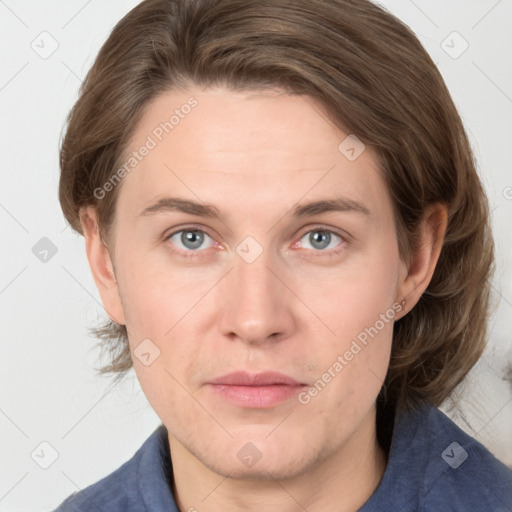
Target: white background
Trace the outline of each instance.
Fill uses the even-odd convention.
[[[113,26],[137,2],[114,0],[33,1],[0,0],[0,103],[1,107],[0,140],[1,171],[0,218],[2,257],[0,268],[1,351],[0,422],[0,510],[13,512],[53,510],[67,495],[98,480],[126,461],[159,424],[133,375],[112,389],[112,380],[94,375],[99,353],[87,329],[104,315],[86,260],[83,239],[67,228],[58,203],[58,145],[66,115],[76,99],[79,84]],[[493,286],[497,307],[491,322],[492,331],[490,347],[462,389],[456,421],[506,463],[512,466],[512,386],[502,378],[512,358],[512,241],[510,223],[512,216],[512,39],[512,0],[386,0],[382,3],[414,30],[441,70],[467,128],[491,202],[498,253],[498,272]],[[457,59],[447,54],[440,45],[455,30],[470,46]],[[32,252],[32,248],[42,237],[48,237],[59,251],[44,264]],[[44,60],[31,47],[32,41],[49,51],[53,39],[59,44],[55,52]],[[35,449],[41,463],[50,463],[53,448],[59,456],[48,469],[42,469],[30,456]],[[465,41],[453,34],[445,41],[458,53]],[[463,423],[461,412],[471,424]]]

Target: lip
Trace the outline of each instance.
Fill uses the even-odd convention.
[[[284,374],[270,371],[253,374],[243,371],[237,371],[217,378],[211,381],[210,384],[214,384],[232,386],[259,386],[282,385],[296,386],[305,385],[305,383],[302,383]]]
[[[264,372],[256,374],[251,374],[244,371],[237,371],[217,378],[207,383],[207,387],[218,396],[240,407],[261,409],[274,407],[288,400],[297,395],[300,390],[308,385],[284,374],[276,372]]]

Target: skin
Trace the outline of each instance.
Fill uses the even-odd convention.
[[[373,327],[382,314],[406,298],[394,321],[412,309],[430,281],[438,258],[446,226],[446,208],[437,204],[427,210],[422,227],[424,245],[407,264],[399,256],[391,203],[373,148],[367,147],[355,161],[349,161],[337,148],[348,134],[330,123],[312,99],[271,90],[264,93],[192,88],[187,91],[170,91],[153,100],[136,128],[128,149],[137,150],[157,126],[193,95],[199,103],[124,179],[119,192],[114,229],[109,250],[99,237],[95,209],[85,208],[81,215],[90,265],[107,313],[118,322],[127,325],[132,351],[146,338],[159,348],[161,354],[147,367],[134,357],[134,367],[144,393],[168,430],[174,473],[174,491],[180,510],[237,511],[243,510],[288,511],[354,511],[375,491],[386,467],[386,455],[376,441],[375,403],[389,364],[393,321],[388,322],[306,405],[294,397],[273,407],[258,409],[237,406],[212,392],[207,381],[236,370],[282,372],[312,387],[365,328]],[[166,195],[217,206],[223,220],[170,210],[141,216],[141,212]],[[295,219],[292,209],[307,202],[342,197],[362,204],[369,212],[333,211]],[[174,233],[184,228],[203,230],[206,234],[199,250],[186,247]],[[250,264],[235,251],[248,235],[255,239],[263,252]],[[250,441],[262,457],[251,467],[244,465],[236,453]],[[326,249],[314,244],[308,236],[316,231],[333,233]]]

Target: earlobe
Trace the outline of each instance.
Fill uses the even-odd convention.
[[[111,320],[118,324],[125,325],[125,317],[122,305],[117,281],[111,256],[107,246],[101,237],[98,225],[98,219],[96,210],[92,207],[85,207],[80,210],[80,219],[85,239],[87,256],[93,277],[101,298],[105,310]]]
[[[426,209],[423,219],[420,226],[421,245],[412,256],[409,263],[405,268],[405,263],[402,263],[404,266],[398,287],[396,300],[403,305],[401,311],[396,317],[396,320],[406,315],[416,304],[428,286],[434,273],[441,251],[443,244],[447,226],[447,207],[442,204],[435,204]]]

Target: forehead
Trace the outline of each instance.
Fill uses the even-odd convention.
[[[342,195],[348,199],[366,203],[389,202],[375,152],[369,147],[364,148],[351,134],[336,127],[328,120],[320,106],[311,98],[273,90],[264,92],[237,92],[219,88],[213,89],[165,92],[151,102],[137,126],[131,139],[126,156],[137,160],[125,179],[118,201],[140,210],[156,199],[170,193],[214,204],[220,201],[227,207],[256,209],[276,207],[278,203],[287,209],[304,197],[311,200]]]

